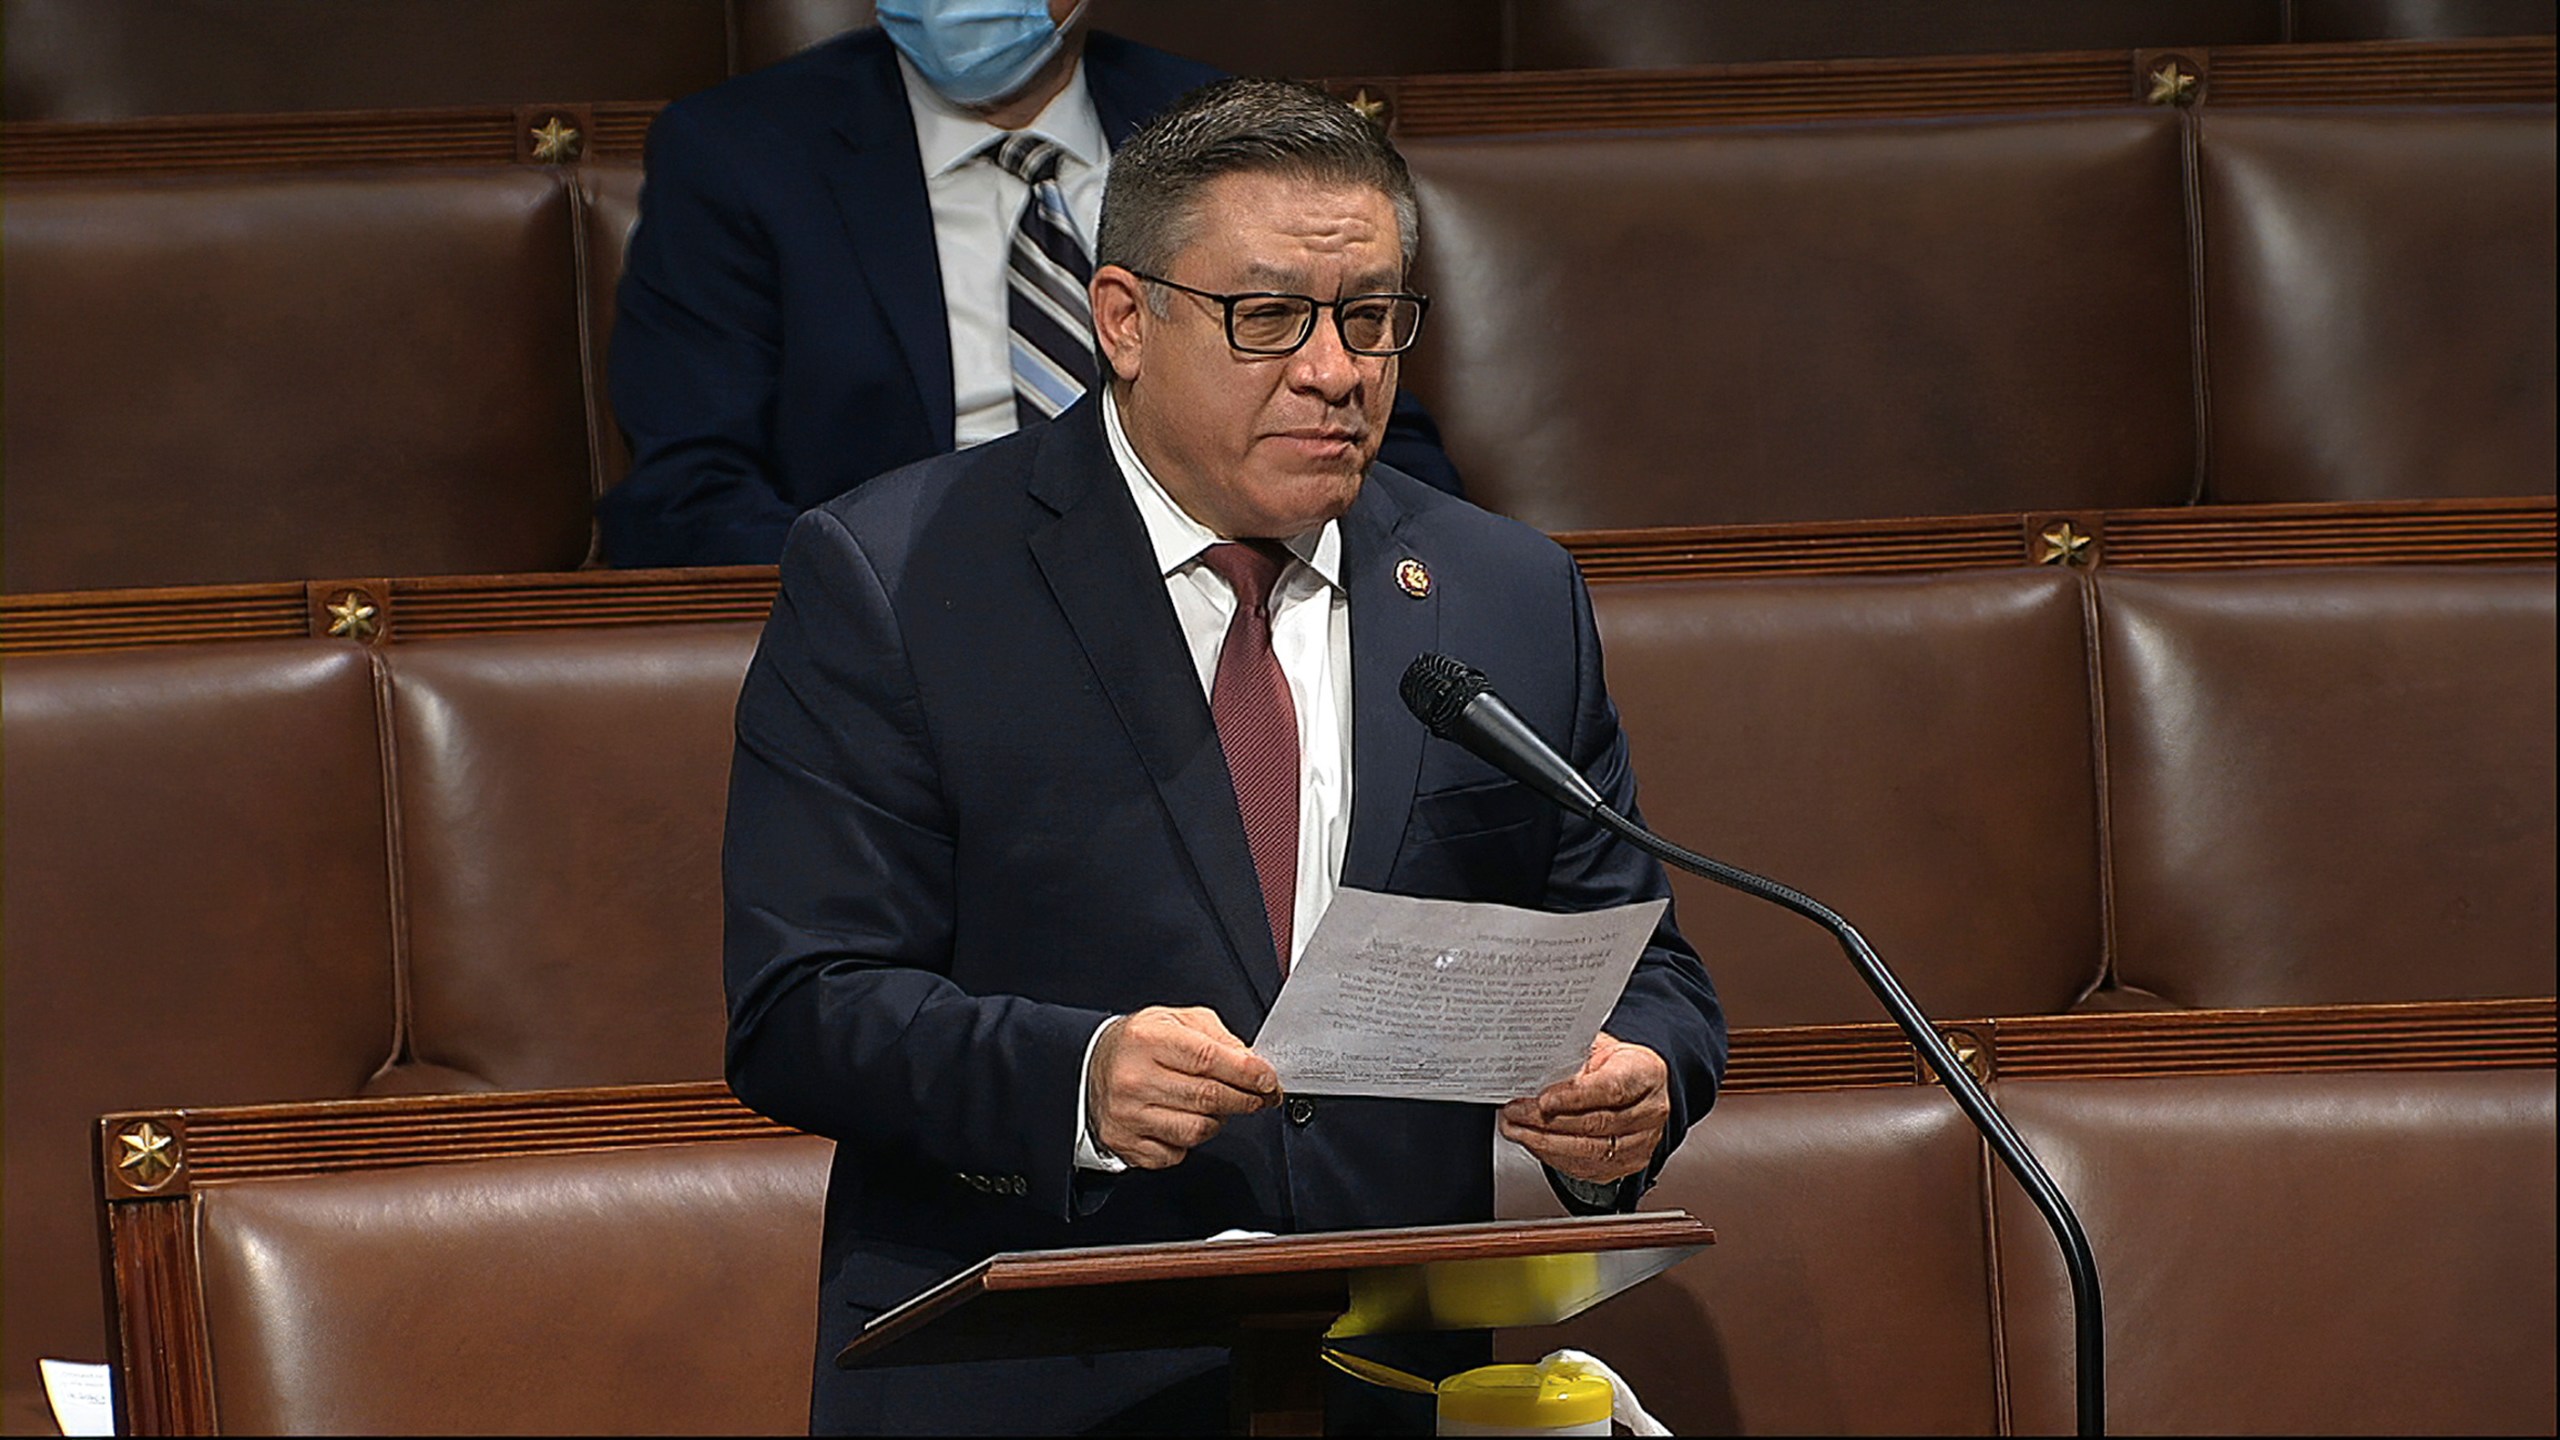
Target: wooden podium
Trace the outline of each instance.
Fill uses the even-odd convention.
[[[1045,1357],[1177,1346],[1225,1345],[1233,1348],[1237,1424],[1248,1434],[1321,1434],[1322,1350],[1326,1340],[1376,1334],[1548,1324],[1568,1318],[1679,1263],[1714,1241],[1713,1231],[1683,1210],[1621,1215],[998,1254],[874,1319],[835,1359],[843,1367]]]

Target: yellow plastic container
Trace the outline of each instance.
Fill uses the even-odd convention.
[[[1558,1364],[1501,1364],[1479,1367],[1450,1376],[1437,1385],[1437,1434],[1441,1436],[1608,1436],[1615,1397],[1608,1379],[1570,1362]]]

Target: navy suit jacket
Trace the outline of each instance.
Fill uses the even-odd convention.
[[[725,853],[728,1079],[763,1114],[840,1141],[828,1192],[815,1420],[822,1429],[1066,1430],[1087,1425],[1198,1360],[1164,1353],[1002,1367],[983,1384],[947,1375],[928,1384],[833,1368],[831,1355],[870,1317],[995,1251],[1200,1238],[1232,1226],[1280,1232],[1490,1219],[1492,1119],[1488,1106],[1318,1097],[1305,1118],[1274,1111],[1240,1118],[1174,1168],[1105,1178],[1072,1165],[1079,1080],[1089,1039],[1108,1016],[1151,1004],[1211,1006],[1237,1036],[1255,1035],[1282,978],[1212,716],[1134,504],[1089,399],[1053,422],[879,478],[805,515],[791,532],[777,597],[739,703]],[[1579,571],[1550,539],[1379,465],[1341,523],[1353,666],[1353,804],[1342,885],[1572,912],[1669,894],[1656,862],[1558,810],[1455,745],[1429,736],[1397,698],[1401,672],[1426,649],[1467,658],[1624,813],[1635,813],[1634,783]],[[1664,1153],[1713,1102],[1725,1031],[1707,974],[1666,913],[1608,1026],[1669,1062],[1673,1108]],[[1434,578],[1420,599],[1395,579],[1409,557]]]
[[[628,246],[608,364],[613,409],[633,452],[630,474],[598,502],[603,554],[615,566],[774,563],[797,514],[887,470],[953,449],[956,423],[948,326],[926,181],[895,49],[878,29],[863,29],[670,104],[651,127],[638,225]],[[1147,118],[1218,71],[1099,32],[1086,37],[1086,81],[1107,139],[1117,148]],[[1459,482],[1427,414],[1400,399],[1383,458],[1454,492]]]

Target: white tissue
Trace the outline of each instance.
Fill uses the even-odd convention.
[[[1635,1436],[1667,1436],[1672,1433],[1645,1410],[1632,1388],[1608,1365],[1586,1352],[1568,1348],[1549,1353],[1540,1364],[1550,1367],[1565,1365],[1576,1366],[1608,1380],[1613,1392],[1613,1421],[1626,1426]]]

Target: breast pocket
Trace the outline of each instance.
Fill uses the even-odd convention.
[[[1555,831],[1552,807],[1526,788],[1507,779],[1418,795],[1413,804],[1395,880],[1400,892],[1439,898],[1494,901],[1525,906],[1534,905],[1542,894]]]
[[[1545,803],[1525,787],[1505,778],[1416,795],[1408,829],[1409,841],[1452,841],[1534,823]]]

